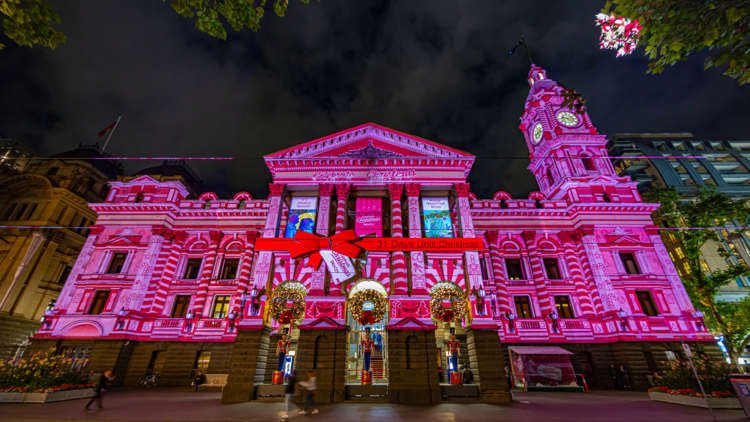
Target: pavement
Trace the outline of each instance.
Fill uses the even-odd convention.
[[[514,404],[508,405],[446,403],[433,406],[415,406],[384,403],[345,403],[320,406],[320,413],[315,415],[299,415],[295,404],[289,420],[295,422],[332,421],[343,422],[347,421],[410,422],[518,421],[633,422],[709,422],[713,420],[707,409],[649,401],[648,393],[634,392],[597,391],[592,393],[514,392]],[[0,421],[27,422],[66,421],[246,421],[270,421],[279,422],[284,411],[284,403],[255,402],[235,404],[221,404],[221,392],[194,392],[189,389],[158,388],[154,389],[116,389],[108,392],[104,402],[105,410],[85,412],[83,408],[88,399],[42,404],[0,404]],[[748,421],[742,410],[715,410],[717,421]]]

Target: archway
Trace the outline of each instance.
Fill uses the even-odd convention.
[[[388,294],[384,286],[378,280],[365,278],[359,280],[348,289],[347,296],[347,323],[351,330],[348,339],[348,347],[347,384],[361,384],[361,372],[364,368],[364,354],[362,346],[362,341],[367,338],[366,327],[370,327],[370,333],[369,337],[374,343],[370,363],[370,368],[373,373],[373,384],[387,384],[388,380],[387,355],[387,332],[386,328],[390,312],[390,306],[387,299]],[[373,290],[382,295],[386,300],[386,311],[382,320],[372,324],[362,324],[355,320],[352,311],[352,299],[356,294],[367,290]],[[374,310],[374,304],[366,300],[362,306],[362,311],[370,311]]]
[[[295,326],[300,323],[303,318],[306,305],[304,299],[307,295],[307,290],[302,283],[296,280],[286,280],[275,287],[267,302],[264,316],[266,324],[276,331],[272,334],[269,346],[265,379],[270,383],[273,370],[284,371],[285,377],[291,374],[296,367],[296,361],[300,332]],[[287,329],[288,351],[284,355],[284,360],[280,361],[281,354],[277,353],[284,333],[283,329]],[[285,314],[298,316],[290,322],[276,319],[276,315],[284,318]]]

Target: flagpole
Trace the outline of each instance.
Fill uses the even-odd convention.
[[[112,135],[116,129],[117,125],[118,125],[121,118],[121,116],[119,116],[116,122],[114,127],[113,127],[112,131],[110,131],[109,135],[103,147],[102,146],[102,151],[103,153]]]
[[[527,55],[531,65],[533,65],[533,61],[530,54],[527,44],[524,39],[523,34],[521,37],[521,40],[527,53]]]

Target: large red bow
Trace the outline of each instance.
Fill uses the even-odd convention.
[[[293,238],[294,244],[289,249],[290,255],[292,259],[312,252],[308,261],[307,265],[317,269],[322,261],[320,250],[330,250],[347,256],[354,259],[358,256],[362,248],[349,242],[354,241],[358,239],[355,230],[347,230],[330,237],[323,237],[303,231],[298,230]]]

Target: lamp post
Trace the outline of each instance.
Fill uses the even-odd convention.
[[[493,319],[496,315],[497,307],[497,297],[495,291],[491,291],[490,294],[491,306]]]
[[[257,301],[258,293],[259,293],[257,288],[254,284],[252,288],[250,291],[250,315],[253,316],[257,316],[257,311],[258,313],[259,307]]]
[[[234,310],[232,310],[227,317],[229,322],[229,333],[234,332],[235,326],[235,320],[238,316],[238,313]]]
[[[508,319],[509,323],[509,329],[511,333],[514,333],[515,329],[514,323],[515,324],[516,315],[507,311],[506,312],[506,318]]]
[[[550,319],[552,322],[553,333],[559,333],[559,329],[558,324],[559,315],[553,311],[552,311],[547,314],[547,315]]]
[[[192,321],[194,317],[194,313],[192,310],[188,310],[188,311],[185,316],[185,317],[187,324],[186,331],[189,332],[192,330]]]
[[[620,308],[617,312],[617,317],[618,315],[621,319],[621,329],[624,331],[628,331],[627,318],[627,312]]]
[[[477,290],[477,294],[478,298],[477,303],[477,309],[480,316],[484,316],[485,312],[485,304],[484,300],[486,293],[482,285],[480,285],[480,286]]]
[[[125,318],[123,318],[127,315],[127,311],[126,311],[123,306],[117,313],[118,318],[117,321],[116,329],[121,331],[124,327]]]
[[[49,318],[54,315],[54,311],[52,309],[48,309],[44,312],[43,325],[45,330],[49,330],[52,322]]]

